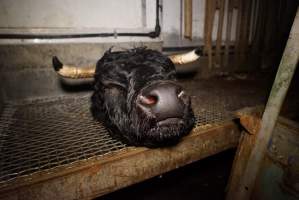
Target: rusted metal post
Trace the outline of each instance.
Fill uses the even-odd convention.
[[[219,1],[218,2],[219,13],[218,22],[217,38],[216,41],[216,66],[220,67],[222,64],[221,50],[222,42],[222,36],[224,20],[225,4],[225,0],[221,0]]]
[[[210,70],[211,70],[213,66],[212,45],[213,42],[212,39],[213,28],[215,15],[216,9],[216,0],[206,0],[205,17],[204,36],[205,44],[204,51],[208,56],[208,65]]]
[[[241,51],[240,44],[242,32],[242,26],[243,26],[242,22],[244,21],[244,7],[245,1],[243,0],[238,0],[237,6],[238,8],[237,20],[236,29],[235,49],[234,66],[234,71],[239,67],[240,61],[239,63],[240,57],[240,49]]]
[[[184,37],[188,39],[192,40],[192,0],[184,0]]]
[[[247,200],[251,198],[251,195],[255,182],[261,163],[265,154],[267,145],[268,145],[269,141],[280,111],[280,109],[284,100],[297,64],[298,64],[299,56],[299,9],[297,9],[297,13],[295,18],[284,53],[281,60],[271,92],[263,115],[262,120],[261,127],[258,134],[257,139],[249,158],[248,163],[242,176],[240,182],[238,190],[236,192],[235,199]]]
[[[224,64],[227,68],[229,64],[229,50],[231,43],[232,22],[233,14],[234,4],[233,0],[228,0],[228,4],[227,19],[226,35],[225,50],[225,57]]]
[[[246,0],[248,1],[244,2],[244,13],[243,25],[241,29],[242,35],[241,33],[240,47],[239,65],[243,65],[248,61],[247,56],[248,58],[249,37],[250,27],[251,16],[252,8],[252,0]]]

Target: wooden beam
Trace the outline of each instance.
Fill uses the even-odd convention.
[[[221,54],[222,38],[223,29],[224,19],[225,4],[225,0],[219,0],[218,3],[219,10],[218,25],[217,33],[216,48],[216,62],[217,66],[221,66],[222,64]]]
[[[228,0],[228,4],[227,19],[226,24],[227,22],[226,31],[225,49],[224,64],[227,68],[229,65],[229,55],[231,43],[232,24],[233,11],[234,5],[233,0]]]
[[[240,120],[241,125],[246,130],[242,131],[238,147],[235,156],[230,176],[226,198],[228,200],[233,200],[237,199],[236,194],[239,187],[239,183],[246,167],[249,157],[257,138],[257,134],[260,128],[262,114],[264,109],[263,105],[258,107],[246,108],[240,110],[236,112],[236,114]]]
[[[204,42],[205,44],[204,51],[208,56],[208,61],[209,69],[212,69],[213,65],[212,44],[212,37],[214,21],[216,9],[216,0],[206,0],[205,17],[205,22],[204,37],[205,41]]]
[[[188,39],[192,40],[192,0],[184,0],[184,37]]]

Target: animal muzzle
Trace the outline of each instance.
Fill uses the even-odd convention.
[[[186,107],[190,106],[190,97],[182,90],[181,86],[169,81],[165,82],[161,82],[150,85],[143,89],[139,94],[137,98],[137,107],[141,109],[149,118],[154,118],[158,125],[163,125],[176,124],[183,123],[184,114],[186,109]]]

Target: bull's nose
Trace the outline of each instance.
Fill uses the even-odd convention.
[[[189,98],[182,89],[181,87],[173,83],[158,83],[160,84],[155,84],[148,87],[141,92],[138,97],[138,106],[142,108],[146,113],[151,115],[155,117],[159,121],[171,118],[182,118],[184,114],[184,109],[186,105],[189,101],[188,100]]]

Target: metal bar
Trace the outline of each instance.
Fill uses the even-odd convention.
[[[213,28],[215,15],[216,9],[216,0],[206,0],[205,17],[205,27],[204,31],[205,45],[204,51],[208,54],[208,61],[209,69],[211,70],[213,66],[213,62],[212,47],[213,39],[212,41]]]
[[[216,47],[216,64],[219,68],[222,64],[221,53],[222,40],[222,36],[224,20],[225,2],[225,0],[221,0],[217,3],[219,3],[219,7],[218,28],[217,32]]]
[[[254,37],[255,31],[256,33],[257,23],[258,13],[259,5],[258,0],[252,0],[252,6],[251,10],[252,8],[250,23],[249,41],[249,44],[253,44],[252,43]]]
[[[180,0],[180,27],[179,31],[180,29],[179,35],[180,37],[178,38],[182,39],[183,37],[183,0]]]
[[[260,130],[257,137],[257,141],[254,146],[243,175],[240,181],[239,188],[237,192],[236,199],[240,199],[245,200],[250,199],[257,175],[268,144],[283,102],[285,98],[287,92],[292,78],[299,60],[299,9],[297,9],[297,13],[295,18],[293,24],[286,47],[283,54],[276,76],[265,110],[262,118],[262,122]]]
[[[242,29],[243,34],[241,42],[241,48],[240,63],[243,65],[247,63],[248,54],[249,42],[250,25],[252,8],[252,0],[248,0],[247,2],[246,0],[244,7],[245,5],[244,14],[244,20],[243,31]]]
[[[225,57],[224,64],[227,68],[229,64],[229,49],[231,44],[231,40],[232,24],[233,10],[234,6],[233,4],[233,0],[228,0],[228,4],[227,19],[226,35],[225,48]]]
[[[268,12],[268,8],[266,4],[267,2],[264,0],[262,1],[257,1],[257,9],[256,23],[255,32],[253,33],[251,49],[251,54],[254,56],[258,63],[260,63],[261,57],[261,52],[264,36],[265,32],[266,14]]]
[[[234,66],[234,70],[235,70],[239,67],[240,53],[240,46],[242,31],[242,25],[244,12],[244,0],[238,0],[238,9],[237,20],[236,31],[235,48]]]
[[[184,0],[184,37],[188,39],[192,40],[192,0]]]

